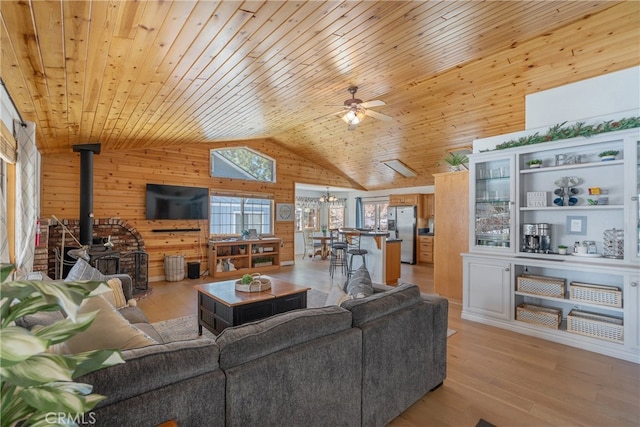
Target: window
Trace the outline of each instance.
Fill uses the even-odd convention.
[[[296,206],[296,231],[301,231],[305,229],[311,229],[315,231],[319,231],[320,229],[319,223],[320,221],[319,209],[311,207],[302,207]]]
[[[276,165],[275,160],[246,147],[233,147],[229,148],[213,149],[210,152],[210,173],[212,177],[219,177],[268,182],[276,182],[275,169]]]
[[[388,229],[387,221],[388,201],[363,201],[364,227],[382,231],[387,231]]]
[[[272,234],[273,203],[271,199],[267,198],[236,196],[229,196],[212,194],[210,197],[210,234],[241,234],[241,231],[247,229],[255,229],[260,234]]]
[[[336,229],[341,228],[345,226],[345,210],[344,205],[336,206],[330,205],[328,208],[328,225],[329,229]]]

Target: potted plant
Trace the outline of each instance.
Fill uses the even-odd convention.
[[[529,168],[540,168],[542,165],[542,160],[540,159],[533,159],[528,161],[527,162],[527,166],[528,164]]]
[[[602,161],[607,161],[614,160],[617,155],[618,155],[619,151],[617,150],[606,150],[608,151],[601,152],[599,155]]]
[[[246,229],[243,229],[241,232],[242,239],[244,240],[248,239],[249,233],[250,232]]]
[[[92,385],[74,382],[75,378],[99,369],[124,362],[119,350],[98,350],[72,355],[61,355],[47,352],[49,346],[61,343],[89,327],[97,313],[78,314],[79,305],[91,292],[100,286],[102,282],[5,281],[13,270],[13,265],[2,265],[0,269],[0,280],[1,310],[0,335],[2,339],[2,348],[0,352],[1,412],[2,425],[46,425],[51,414],[65,414],[65,425],[76,425],[74,416],[80,418],[106,397],[92,393]],[[16,325],[15,321],[27,315],[63,310],[68,316],[46,327],[35,327],[31,330]]]
[[[568,247],[565,245],[558,245],[558,253],[561,255],[566,255]]]
[[[469,159],[466,155],[458,153],[451,153],[442,160],[449,165],[450,171],[458,171],[462,170],[464,165],[467,164]]]
[[[246,245],[241,245],[237,248],[239,248],[239,254],[241,255],[245,255],[246,253]]]
[[[273,265],[273,261],[271,258],[267,257],[257,257],[255,258],[254,259],[254,267],[258,267],[269,266]]]

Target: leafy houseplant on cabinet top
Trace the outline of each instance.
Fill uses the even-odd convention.
[[[75,421],[106,397],[91,393],[92,385],[74,382],[73,379],[96,370],[124,362],[118,350],[98,350],[75,354],[57,354],[46,352],[51,345],[62,343],[90,326],[98,312],[79,314],[78,310],[83,300],[103,282],[67,282],[63,283],[42,281],[5,281],[13,269],[13,265],[4,265],[0,270],[1,323],[0,334],[2,341],[0,356],[1,426],[28,425],[52,425],[52,414],[56,414],[54,424],[62,422],[58,417],[62,414],[66,425],[76,425]],[[35,327],[31,330],[15,325],[15,321],[25,316],[63,310],[68,316],[48,326]]]
[[[468,163],[468,158],[466,155],[458,153],[450,153],[448,157],[443,158],[444,162],[448,164],[451,171],[458,171],[462,170],[464,165]]]

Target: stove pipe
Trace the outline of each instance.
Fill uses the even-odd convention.
[[[79,239],[81,244],[91,246],[93,238],[92,236],[93,214],[93,155],[100,153],[101,143],[88,144],[74,145],[72,151],[80,153],[80,213],[79,218],[80,234]]]

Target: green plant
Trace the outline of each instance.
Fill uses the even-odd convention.
[[[446,157],[442,160],[446,163],[451,166],[460,166],[468,163],[469,160],[467,156],[463,154],[457,153],[451,153]]]
[[[535,134],[521,137],[517,139],[507,141],[497,145],[495,149],[499,150],[522,146],[537,144],[556,140],[582,136],[583,137],[588,137],[599,134],[609,132],[640,127],[640,117],[631,117],[629,118],[623,118],[616,121],[608,121],[595,125],[587,125],[583,122],[579,122],[565,127],[566,122],[552,126],[545,135],[540,135],[537,131]]]
[[[599,155],[599,157],[615,156],[620,152],[617,150],[606,150],[608,151],[601,152]]]
[[[244,284],[250,284],[253,280],[253,276],[249,274],[245,274],[242,276],[241,283]]]
[[[75,382],[76,378],[99,369],[124,362],[119,350],[99,350],[70,355],[60,355],[46,352],[50,345],[61,343],[80,332],[87,329],[95,318],[96,313],[78,314],[80,303],[103,282],[68,282],[64,283],[41,281],[5,281],[14,268],[11,264],[0,267],[0,334],[2,345],[0,349],[0,417],[2,426],[28,425],[32,426],[51,425],[51,414],[65,414],[66,425],[76,425],[74,420],[92,409],[104,396],[92,393],[92,385]],[[35,327],[31,330],[15,325],[15,321],[27,315],[63,310],[67,317],[48,326]]]
[[[533,159],[528,161],[527,160],[527,165],[531,165],[540,164],[540,165],[542,164],[542,160],[538,159]]]
[[[566,249],[569,247],[565,245],[558,245],[558,248],[561,249]]]

